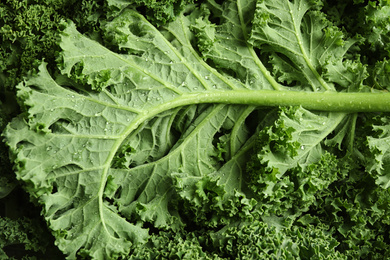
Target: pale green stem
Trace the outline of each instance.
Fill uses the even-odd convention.
[[[307,109],[313,110],[349,112],[390,112],[390,93],[380,92],[382,93],[343,93],[330,91],[326,92],[277,91],[271,90],[237,90],[231,91],[227,90],[225,91],[215,91],[185,94],[164,104],[160,105],[154,109],[164,111],[175,107],[193,104],[208,103],[237,104],[260,106],[301,106]]]

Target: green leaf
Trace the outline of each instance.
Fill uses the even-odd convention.
[[[374,82],[374,87],[378,88],[379,89],[386,89],[388,92],[390,89],[390,79],[389,75],[390,71],[390,65],[388,59],[383,59],[385,60],[379,61],[375,64],[374,70],[372,74]]]
[[[4,176],[0,177],[1,182],[0,187],[0,199],[4,198],[5,197],[14,190],[17,185],[17,183],[10,180],[6,177],[2,177]]]
[[[287,170],[297,166],[298,164],[304,169],[308,165],[320,158],[323,151],[321,143],[342,121],[347,115],[343,113],[314,113],[306,110],[300,107],[295,107],[291,108],[282,108],[278,121],[275,122],[273,126],[263,129],[259,134],[259,139],[257,144],[259,153],[253,157],[261,159],[260,163],[266,166],[265,171],[274,171],[271,169],[277,169],[277,174],[283,175]]]
[[[342,255],[336,249],[338,242],[329,234],[325,230],[322,226],[315,227],[311,226],[305,229],[301,227],[278,229],[265,223],[257,221],[251,222],[243,222],[239,224],[228,226],[221,230],[210,234],[210,241],[213,247],[217,249],[218,251],[237,259],[347,259]]]
[[[44,257],[50,257],[55,258],[64,257],[61,253],[52,250],[51,246],[50,235],[48,237],[44,226],[34,218],[23,217],[18,219],[14,219],[6,217],[0,217],[0,226],[1,230],[0,237],[0,257],[4,259],[36,259]]]
[[[255,20],[251,34],[250,41],[255,46],[265,53],[269,52],[272,58],[271,61],[274,67],[273,72],[280,82],[285,82],[289,84],[297,82],[299,84],[293,84],[293,88],[308,88],[314,91],[335,90],[334,83],[338,84],[344,88],[353,88],[350,83],[360,85],[365,76],[364,68],[361,64],[357,65],[352,65],[342,60],[347,51],[355,41],[351,39],[345,40],[342,32],[328,21],[323,13],[318,11],[320,4],[315,1],[310,1],[300,0],[291,2],[282,0],[276,1],[265,1],[258,1],[255,16]],[[353,70],[348,74],[343,73],[348,70]],[[358,75],[363,73],[363,77]],[[327,78],[326,82],[323,77]]]
[[[191,0],[163,0],[159,1],[149,0],[126,0],[128,1],[120,0],[108,0],[107,4],[109,8],[109,15],[114,17],[118,15],[123,9],[129,8],[133,8],[144,9],[144,13],[147,19],[156,25],[163,25],[175,19],[180,13],[187,5],[190,5],[195,1]]]
[[[325,139],[333,131],[349,116],[343,113],[316,113],[310,112],[300,107],[282,108],[279,114],[279,118],[273,124],[261,130],[255,144],[254,152],[247,164],[247,170],[250,177],[250,187],[258,195],[259,207],[264,217],[274,215],[295,221],[295,217],[308,210],[312,203],[316,201],[315,195],[326,188],[338,178],[338,169],[335,156],[327,152]]]
[[[365,32],[368,42],[371,46],[370,47],[375,50],[379,50],[384,49],[387,53],[389,50],[388,44],[390,40],[389,35],[389,27],[388,27],[390,11],[390,6],[388,1],[377,1],[379,2],[370,1],[368,5],[366,6],[365,11],[366,28],[367,32]]]
[[[3,134],[14,157],[17,178],[23,182],[31,197],[43,206],[42,213],[56,237],[59,248],[72,260],[79,256],[97,259],[125,258],[161,230],[181,232],[185,228],[202,228],[193,223],[217,227],[230,224],[241,219],[259,219],[258,195],[249,188],[250,179],[245,173],[247,162],[254,147],[259,150],[259,161],[271,173],[269,179],[281,178],[284,174],[298,169],[310,173],[321,173],[330,163],[318,169],[312,165],[325,157],[321,142],[341,123],[350,111],[385,111],[389,109],[389,93],[337,93],[330,82],[321,77],[321,63],[316,63],[320,50],[306,52],[311,33],[318,34],[317,43],[332,50],[326,60],[345,53],[346,49],[332,42],[340,36],[324,36],[325,45],[320,42],[324,23],[314,27],[302,24],[320,16],[305,13],[311,6],[304,1],[276,1],[283,17],[275,27],[282,29],[302,25],[303,30],[295,28],[290,34],[286,34],[286,41],[263,49],[274,54],[275,63],[282,63],[282,54],[290,59],[287,63],[297,69],[290,76],[302,74],[305,78],[294,92],[270,75],[270,60],[263,61],[256,48],[262,47],[265,38],[270,39],[268,43],[277,43],[283,30],[276,34],[270,26],[262,32],[259,26],[264,18],[276,16],[268,5],[251,1],[226,1],[221,4],[211,1],[200,7],[191,5],[173,22],[159,28],[155,27],[136,11],[125,8],[119,15],[103,25],[104,34],[103,45],[78,32],[72,22],[63,25],[60,44],[59,75],[51,76],[44,62],[39,68],[39,72],[18,85],[18,97],[25,111],[10,123]],[[190,212],[204,213],[198,222],[192,220]],[[277,116],[268,106],[285,106]],[[322,190],[328,185],[315,179],[309,189],[316,183]],[[258,132],[264,145],[264,149],[256,147]],[[271,188],[264,190],[279,199],[277,191],[273,194]],[[255,27],[248,43],[252,21]],[[277,218],[268,217],[269,222],[279,222]],[[308,201],[313,195],[308,191]]]
[[[373,130],[378,133],[378,137],[370,136],[367,137],[368,145],[370,151],[374,156],[374,160],[368,160],[368,165],[367,170],[375,176],[376,182],[379,185],[384,189],[388,189],[390,186],[390,176],[389,172],[390,166],[390,132],[389,117],[384,117],[379,120],[379,124],[373,125]]]

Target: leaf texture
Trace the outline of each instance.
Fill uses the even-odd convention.
[[[72,23],[65,24],[61,37],[60,75],[51,75],[43,62],[38,73],[18,86],[18,96],[25,108],[25,113],[12,121],[5,131],[6,142],[15,156],[17,177],[24,182],[31,196],[44,206],[43,213],[57,239],[58,247],[71,259],[81,256],[88,256],[94,259],[117,259],[131,254],[130,247],[147,242],[153,229],[178,231],[191,224],[216,228],[233,223],[242,217],[251,220],[253,212],[257,210],[256,195],[249,187],[250,178],[244,174],[251,151],[256,144],[259,130],[264,139],[276,143],[272,148],[268,142],[260,151],[260,163],[268,169],[275,169],[280,178],[289,170],[298,168],[308,172],[316,170],[314,164],[321,161],[324,150],[321,143],[348,115],[344,113],[312,112],[300,107],[282,109],[278,115],[273,109],[242,105],[238,95],[243,90],[287,91],[290,86],[283,86],[284,81],[301,81],[297,89],[313,92],[328,90],[334,91],[333,82],[322,76],[322,67],[334,57],[323,58],[327,45],[334,55],[344,55],[350,43],[338,48],[334,42],[339,36],[323,38],[321,32],[326,26],[326,22],[315,25],[314,20],[318,15],[306,12],[312,7],[307,1],[279,1],[225,1],[221,4],[210,0],[199,9],[191,5],[174,21],[158,29],[133,9],[124,9],[116,18],[104,25],[105,36],[101,44],[79,33]],[[233,105],[217,95],[228,92],[238,96]],[[275,46],[270,60],[265,61],[260,52],[270,52],[270,44]],[[277,131],[288,133],[285,140],[274,138]],[[271,74],[272,64],[277,65],[281,69]],[[195,212],[198,217],[189,222]],[[321,189],[327,188],[327,184],[321,184]]]
[[[171,173],[176,172],[186,172],[193,176],[202,176],[217,171],[221,166],[215,161],[214,137],[221,129],[240,132],[239,136],[231,136],[229,157],[236,158],[243,155],[239,152],[247,138],[244,119],[254,109],[243,106],[209,105],[190,106],[197,101],[196,95],[186,101],[186,93],[212,90],[214,84],[228,89],[246,86],[238,81],[228,81],[199,58],[191,47],[185,34],[187,30],[173,30],[184,26],[185,18],[173,24],[166,33],[180,33],[171,43],[140,15],[129,9],[107,26],[107,30],[113,33],[109,36],[122,50],[133,44],[127,54],[116,53],[78,33],[72,24],[66,27],[62,35],[63,60],[61,70],[63,75],[54,80],[42,63],[39,74],[19,86],[19,95],[28,109],[28,122],[21,118],[14,120],[7,130],[8,144],[17,154],[18,178],[26,181],[28,191],[44,205],[45,216],[57,238],[60,249],[72,259],[79,255],[90,255],[96,259],[113,258],[128,254],[132,243],[141,243],[149,237],[147,229],[137,225],[138,221],[151,222],[157,227],[166,229],[183,226],[179,213],[168,205],[174,194]],[[223,181],[228,183],[230,178],[240,178],[243,169],[237,172],[231,167]],[[124,157],[127,164],[119,166],[113,162]],[[130,147],[134,152],[125,154],[120,152],[123,147]],[[138,54],[137,48],[145,50],[142,56]],[[91,87],[86,89],[84,83]]]

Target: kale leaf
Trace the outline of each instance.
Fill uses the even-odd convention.
[[[344,32],[323,9],[323,2],[306,0],[210,1],[188,5],[183,0],[171,10],[145,0],[133,9],[126,1],[107,1],[109,19],[98,20],[104,16],[100,9],[83,24],[98,30],[84,32],[82,24],[64,20],[58,23],[60,52],[56,54],[57,68],[49,61],[40,63],[38,70],[15,87],[22,111],[4,130],[3,135],[10,150],[16,175],[33,201],[42,206],[42,213],[60,249],[68,258],[116,259],[195,258],[205,259],[256,258],[289,259],[293,258],[348,259],[364,258],[381,259],[389,252],[388,194],[390,183],[387,171],[389,167],[388,118],[390,95],[387,91],[387,61],[372,62],[360,57],[361,38]],[[140,13],[142,3],[147,10],[147,18],[155,10],[158,14],[152,22]]]

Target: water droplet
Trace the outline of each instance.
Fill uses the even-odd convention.
[[[162,99],[158,97],[158,98],[155,99],[158,101],[160,101]]]
[[[300,147],[301,150],[304,150],[305,148],[304,144],[303,146],[302,144]]]
[[[168,62],[171,64],[173,64],[173,61]]]
[[[128,118],[125,120],[128,122],[130,122],[130,119]]]
[[[55,109],[50,109],[50,112],[53,112],[54,110]]]
[[[52,148],[53,147],[49,146],[46,148],[46,151],[50,151]]]
[[[104,132],[107,132],[109,130],[106,128],[105,127]]]
[[[215,89],[218,87],[215,85],[211,86]]]
[[[148,59],[148,58],[146,58],[145,60],[147,63]]]
[[[73,95],[70,97],[74,98],[76,96]]]
[[[73,156],[73,159],[76,160],[80,160],[81,159],[81,155],[77,152],[75,152]]]
[[[203,77],[207,80],[209,79],[209,76],[207,76]]]
[[[195,87],[194,86],[194,90],[197,90],[199,88]]]

